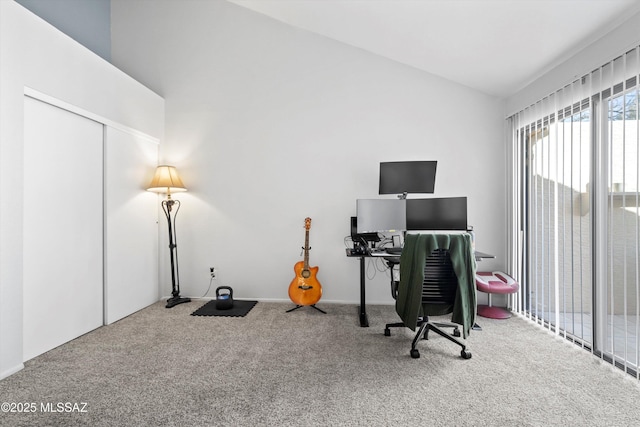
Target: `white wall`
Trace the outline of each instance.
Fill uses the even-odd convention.
[[[190,192],[178,195],[183,203],[177,222],[182,295],[197,297],[203,295],[209,285],[209,266],[219,269],[217,285],[231,285],[237,298],[288,300],[287,289],[293,277],[293,264],[301,259],[305,216],[312,217],[310,264],[320,266],[318,277],[324,289],[323,301],[358,302],[358,261],[345,258],[343,238],[349,234],[349,217],[355,215],[355,199],[377,197],[378,162],[398,160],[439,160],[435,196],[469,196],[469,222],[476,227],[478,249],[498,255],[495,261],[484,262],[483,269],[502,268],[505,264],[505,157],[503,151],[503,102],[434,76],[311,33],[305,32],[227,2],[128,1],[112,0],[112,62],[166,98],[166,139],[161,148],[161,161],[177,165]],[[368,303],[391,303],[388,280],[382,272],[368,285]],[[164,295],[170,294],[169,275],[164,271]]]
[[[23,132],[24,120],[23,107],[25,86],[100,117],[107,122],[134,129],[160,140],[163,136],[164,104],[161,98],[54,28],[12,1],[0,1],[0,379],[22,368],[22,305],[23,301],[22,276],[22,247]]]

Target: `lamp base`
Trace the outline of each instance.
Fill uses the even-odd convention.
[[[171,308],[179,304],[184,303],[191,302],[191,298],[184,298],[177,296],[175,297],[169,298],[167,301],[166,308]]]

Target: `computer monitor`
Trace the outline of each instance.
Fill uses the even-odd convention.
[[[406,231],[406,200],[402,199],[356,199],[357,217],[357,234],[372,233],[378,233],[402,231]]]
[[[432,193],[434,192],[437,161],[403,161],[399,162],[381,162],[379,176],[379,194],[427,193]]]
[[[467,230],[467,197],[453,197],[451,198],[406,199],[407,204],[406,207],[407,217],[406,222],[407,230]]]

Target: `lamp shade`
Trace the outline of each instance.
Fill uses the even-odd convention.
[[[147,190],[148,191],[159,193],[170,194],[174,192],[183,192],[187,190],[178,174],[175,166],[161,165],[156,168],[155,174]]]

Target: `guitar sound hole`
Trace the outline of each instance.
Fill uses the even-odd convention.
[[[311,275],[309,270],[304,270],[301,272],[301,276],[304,278],[309,278],[310,276]]]

